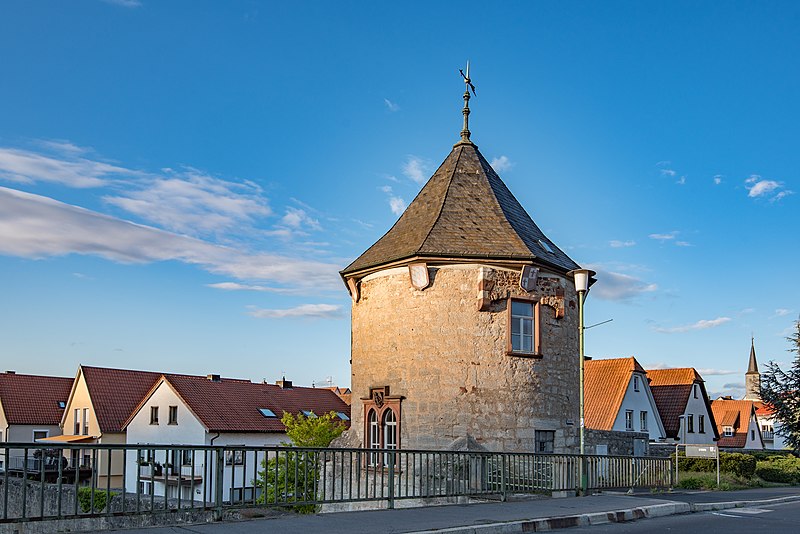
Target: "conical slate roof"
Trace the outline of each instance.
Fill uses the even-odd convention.
[[[757,374],[759,373],[757,365],[756,355],[754,345],[754,341],[755,340],[751,339],[751,349],[750,353],[748,369],[746,374]]]
[[[391,229],[365,252],[340,273],[345,276],[386,264],[416,257],[431,258],[460,258],[482,260],[512,260],[529,261],[548,266],[563,273],[580,267],[545,236],[476,147],[471,142],[463,142],[456,145],[448,156]]]

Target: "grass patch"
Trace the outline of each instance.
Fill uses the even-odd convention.
[[[767,486],[764,481],[757,477],[745,477],[729,473],[720,473],[720,484],[717,488],[717,482],[716,473],[699,472],[691,471],[681,471],[679,474],[677,488],[694,490],[714,490],[727,491],[763,487]]]

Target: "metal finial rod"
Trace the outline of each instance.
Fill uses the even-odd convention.
[[[476,96],[475,88],[471,81],[469,74],[470,70],[469,61],[467,61],[466,68],[466,73],[461,68],[459,71],[465,83],[465,92],[463,96],[464,102],[464,107],[462,112],[464,119],[463,124],[463,128],[461,132],[461,142],[466,143],[470,143],[469,118],[470,111],[469,107],[470,93],[471,89],[473,96]]]

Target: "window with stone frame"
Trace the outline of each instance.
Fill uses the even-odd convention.
[[[509,299],[507,304],[508,328],[507,354],[516,356],[541,357],[540,336],[539,324],[540,320],[540,303],[532,299],[514,297]]]
[[[396,395],[390,395],[388,386],[370,388],[369,397],[361,398],[364,410],[364,432],[366,448],[376,450],[367,455],[367,465],[374,467],[383,467],[390,463],[389,452],[381,453],[377,451],[382,449],[391,450],[400,449],[401,423],[401,402],[404,397]]]
[[[535,453],[553,453],[554,451],[555,431],[551,430],[535,430]]]

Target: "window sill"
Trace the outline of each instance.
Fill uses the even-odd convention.
[[[512,357],[524,358],[537,359],[542,359],[544,354],[540,353],[526,352],[512,351],[507,351],[505,355]]]
[[[169,422],[168,425],[176,426],[179,424],[176,422]]]

